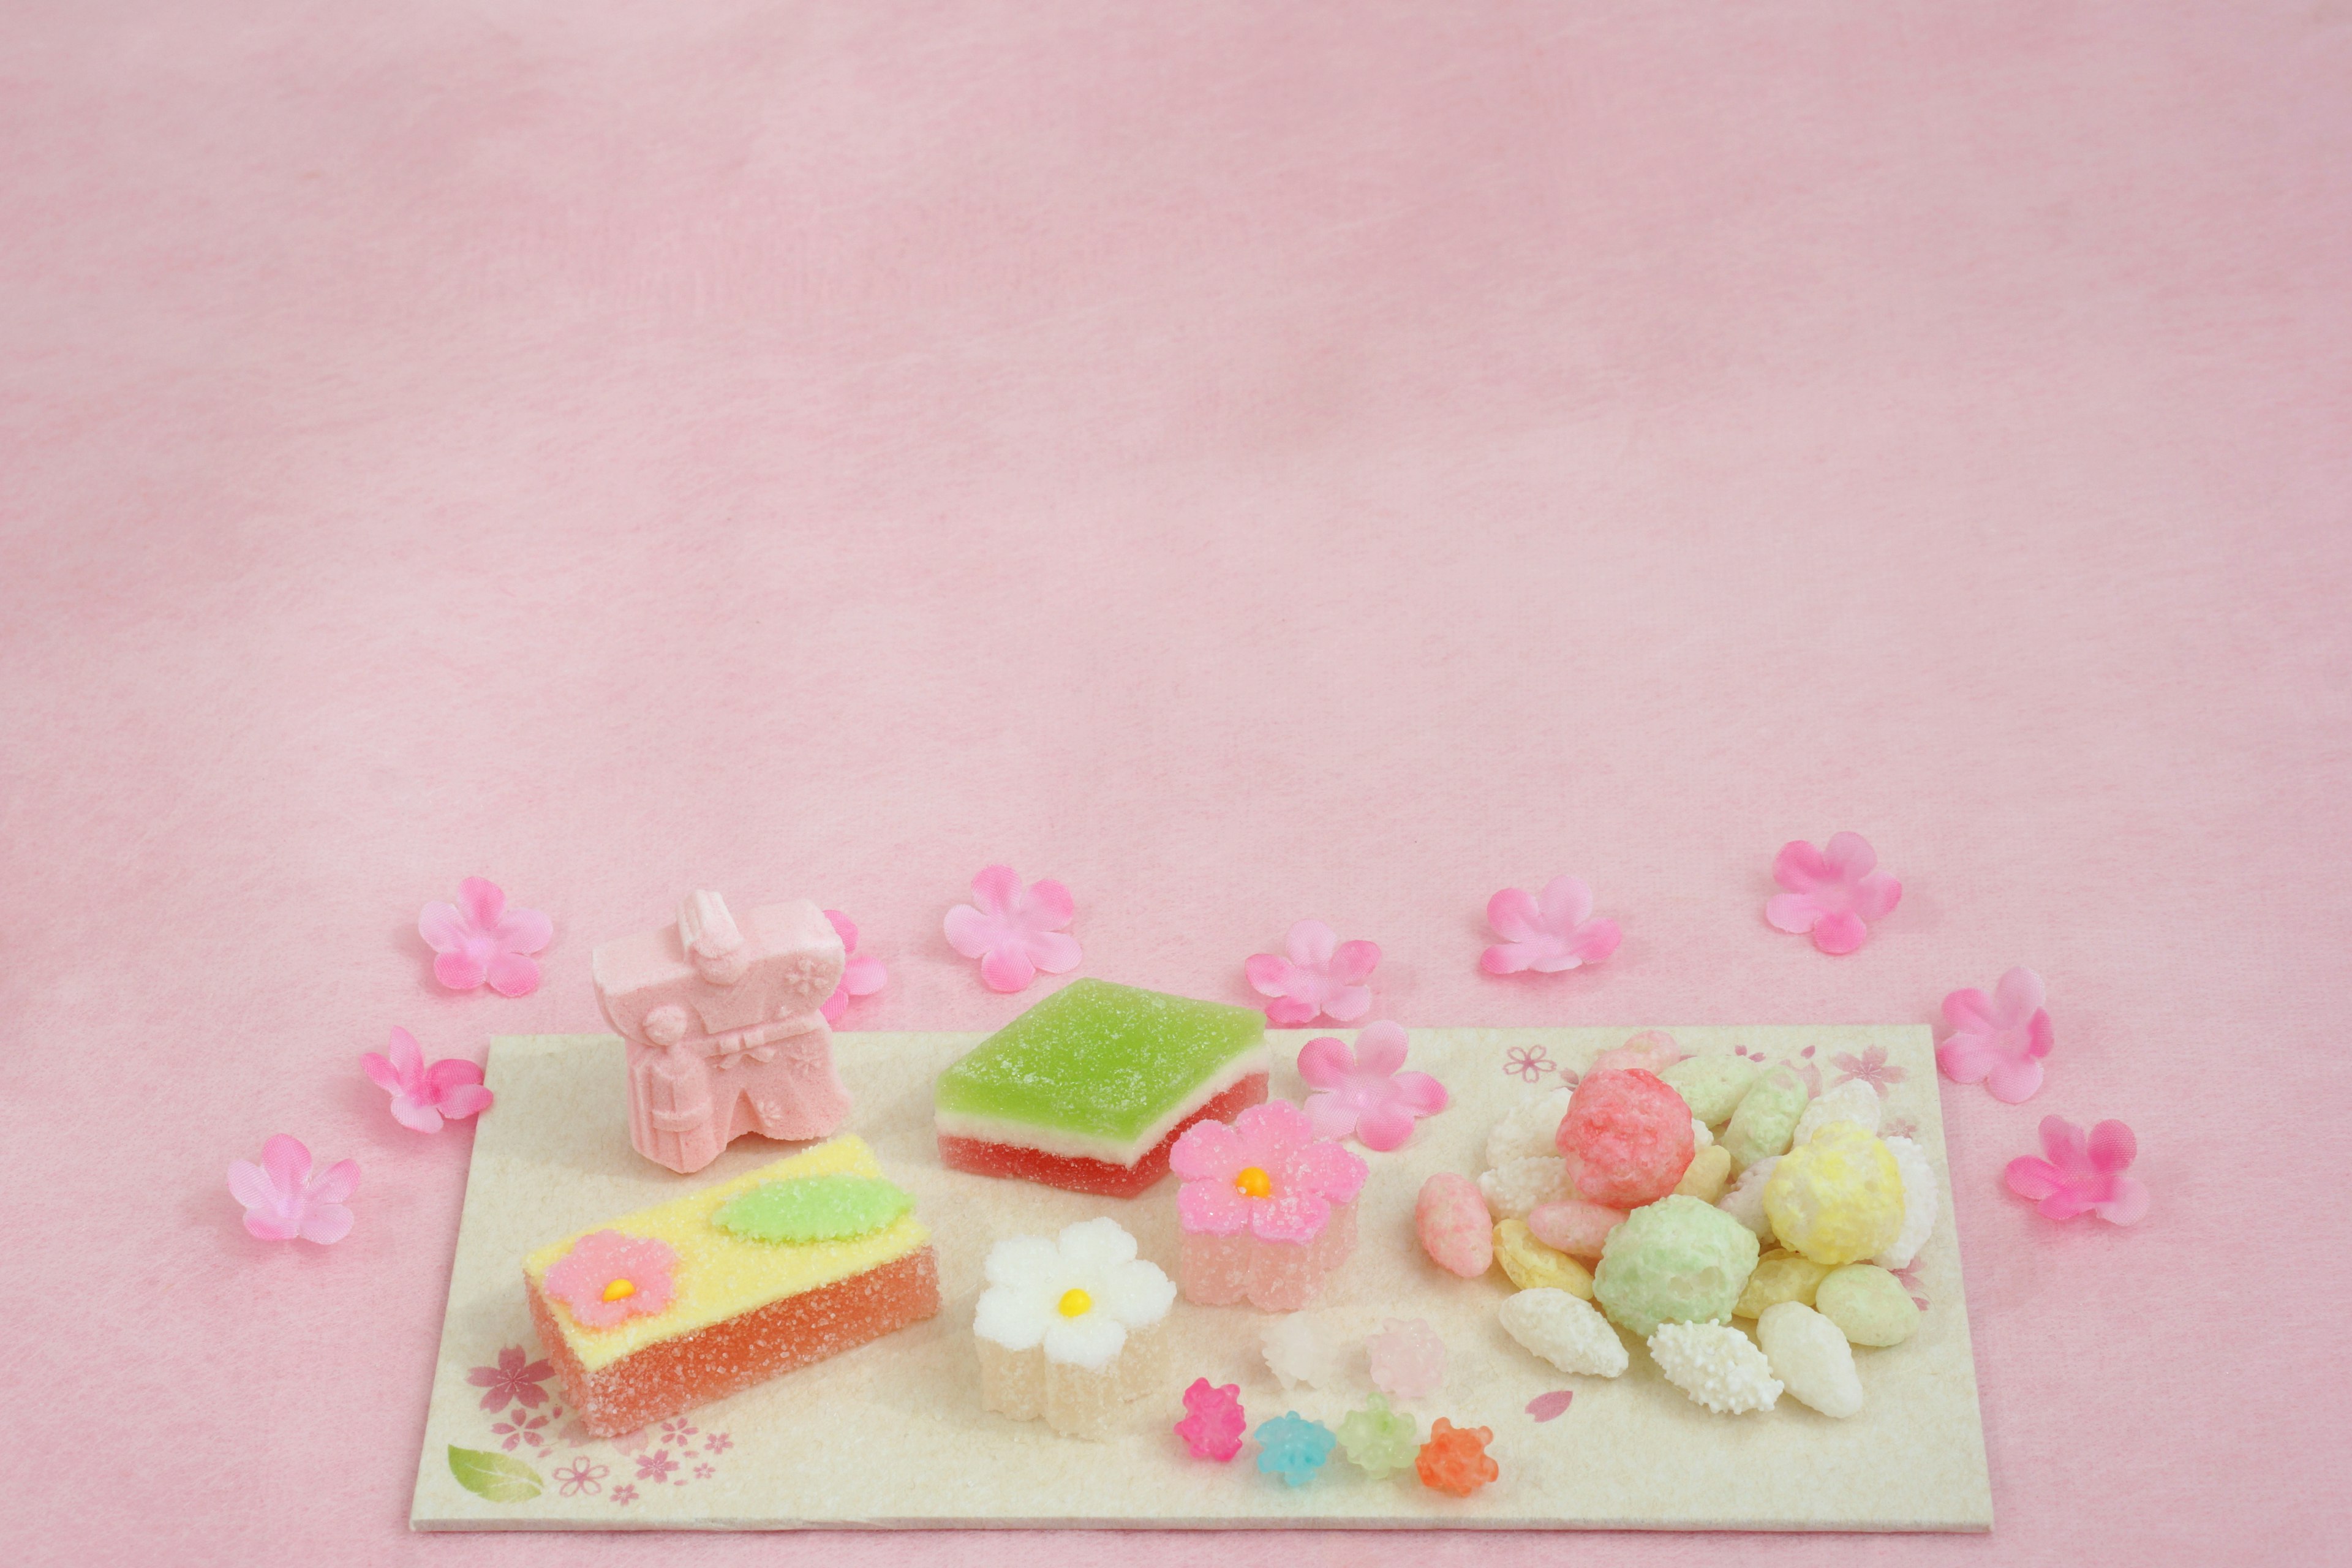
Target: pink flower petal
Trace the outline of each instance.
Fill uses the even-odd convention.
[[[2001,1059],[1992,1049],[1988,1037],[1975,1033],[1960,1033],[1949,1037],[1937,1047],[1937,1065],[1946,1076],[1957,1083],[1970,1084],[1981,1081]]]
[[[508,952],[521,954],[535,954],[548,945],[552,936],[552,921],[543,911],[530,909],[509,909],[490,931],[499,945]]]
[[[848,916],[839,910],[826,910],[822,911],[842,942],[845,953],[855,953],[858,941],[857,928]]]
[[[1305,968],[1318,969],[1328,965],[1338,944],[1337,933],[1331,927],[1318,921],[1308,919],[1295,923],[1286,938],[1286,951],[1294,963]]]
[[[1538,1423],[1549,1422],[1566,1413],[1570,1405],[1574,1395],[1572,1390],[1559,1390],[1539,1394],[1526,1406],[1526,1413]]]
[[[1252,987],[1261,994],[1269,997],[1282,997],[1287,994],[1293,972],[1291,963],[1286,959],[1272,954],[1253,954],[1244,963],[1245,974]]]
[[[1017,872],[1008,865],[991,865],[973,877],[971,886],[975,906],[980,911],[1003,919],[1013,914],[1017,908],[1022,889]]]
[[[379,1089],[395,1096],[409,1092],[411,1086],[404,1080],[393,1063],[384,1057],[374,1053],[368,1053],[362,1056],[362,1068],[368,1077]]]
[[[1069,923],[1075,916],[1075,902],[1067,888],[1056,879],[1040,879],[1028,889],[1024,911],[1032,926],[1042,923],[1050,929],[1057,929]]]
[[[1370,1107],[1356,1118],[1354,1131],[1357,1140],[1367,1148],[1379,1152],[1393,1151],[1410,1140],[1415,1121],[1412,1112],[1401,1105],[1391,1102]]]
[[[351,1196],[356,1190],[361,1174],[360,1168],[355,1161],[345,1159],[329,1167],[308,1189],[306,1197],[313,1203],[338,1204]]]
[[[1530,967],[1529,949],[1520,942],[1488,946],[1481,954],[1480,967],[1486,973],[1499,975],[1521,973]]]
[[[861,997],[876,994],[884,988],[887,981],[887,970],[881,960],[869,956],[852,957],[846,964],[840,988],[853,997]]]
[[[516,952],[504,952],[495,954],[489,961],[484,974],[493,990],[505,996],[515,997],[529,994],[537,988],[541,976],[540,967],[534,960]]]
[[[1244,1163],[1237,1132],[1229,1123],[1205,1121],[1194,1123],[1171,1149],[1171,1169],[1183,1181],[1210,1180],[1230,1182]]]
[[[1351,940],[1338,946],[1328,963],[1328,973],[1333,980],[1350,986],[1360,985],[1370,978],[1381,961],[1381,953],[1378,944],[1366,940]]]
[[[446,952],[437,957],[434,965],[434,973],[437,981],[449,990],[468,991],[479,987],[485,977],[487,970],[466,952]]]
[[[1057,931],[1032,931],[1024,943],[1028,958],[1036,968],[1052,974],[1066,973],[1076,968],[1084,958],[1080,945],[1072,936]]]
[[[1874,870],[1877,861],[1874,851],[1864,837],[1850,831],[1842,831],[1833,835],[1823,848],[1822,858],[1828,875],[1838,881],[1850,884],[1864,879]]]
[[[436,1104],[452,1090],[461,1085],[478,1085],[483,1081],[483,1069],[480,1065],[465,1058],[452,1058],[436,1061],[421,1074],[422,1083]]]
[[[1989,1036],[1998,1029],[1990,1001],[1984,993],[1973,987],[1948,993],[1943,1002],[1942,1008],[1947,1021],[1958,1029],[1979,1035]]]
[[[1405,1071],[1395,1074],[1392,1083],[1400,1102],[1424,1117],[1442,1112],[1450,1102],[1450,1094],[1438,1080],[1427,1074],[1417,1071]]]
[[[1003,993],[1019,992],[1033,982],[1037,971],[1030,956],[1018,944],[1007,943],[988,950],[982,963],[981,972],[983,982],[992,989]]]
[[[2021,1103],[2032,1098],[2038,1090],[2043,1079],[2043,1068],[2040,1060],[2031,1056],[2003,1058],[1996,1056],[1990,1069],[1983,1076],[1986,1086],[1994,1098],[2005,1103]]]
[[[1181,1225],[1185,1230],[1197,1234],[1229,1236],[1238,1234],[1249,1226],[1251,1201],[1243,1195],[1229,1179],[1190,1181],[1180,1187],[1178,1196]]]
[[[1391,1077],[1402,1067],[1408,1049],[1406,1031],[1399,1025],[1387,1019],[1364,1026],[1356,1040],[1354,1070],[1359,1073],[1384,1078]]]
[[[290,1135],[278,1134],[268,1140],[263,1148],[261,1164],[277,1192],[283,1196],[300,1194],[311,1170],[312,1158],[306,1146]]]
[[[2087,1163],[2091,1169],[2105,1173],[2119,1173],[2132,1164],[2137,1155],[2136,1137],[2129,1126],[2120,1121],[2107,1120],[2095,1124],[2088,1136],[2085,1152]]]
[[[1848,911],[1825,914],[1813,927],[1811,933],[1816,946],[1822,952],[1832,955],[1843,955],[1858,950],[1867,938],[1867,928],[1861,918]]]
[[[1589,886],[1580,879],[1571,876],[1553,878],[1541,890],[1538,901],[1543,923],[1550,931],[1562,932],[1572,929],[1591,918],[1593,900]]]
[[[2117,1175],[2111,1181],[2111,1197],[2092,1206],[2104,1220],[2117,1225],[2132,1225],[2146,1215],[2150,1201],[2147,1190],[2138,1180],[2126,1175]]]
[[[820,1005],[820,1013],[829,1026],[837,1026],[847,1010],[850,998],[845,987],[838,985]]]
[[[1300,1026],[1312,1022],[1318,1015],[1319,1010],[1314,1004],[1286,997],[1269,1003],[1265,1010],[1268,1021],[1279,1026]]]
[[[2086,1142],[2083,1131],[2055,1114],[2042,1119],[2038,1130],[2044,1152],[2053,1164],[2063,1172],[2071,1173],[2089,1170]]]
[[[2046,1010],[2037,1010],[2029,1020],[2027,1027],[2027,1052],[2031,1057],[2042,1058],[2049,1054],[2054,1042],[2054,1035],[2050,1016]]]
[[[340,1204],[326,1203],[310,1205],[299,1223],[299,1233],[301,1238],[321,1245],[331,1245],[342,1239],[352,1229],[353,1217],[350,1210]]]
[[[259,1164],[238,1159],[228,1166],[227,1184],[234,1198],[247,1209],[274,1212],[278,1201],[278,1189]]]
[[[1341,1139],[1355,1131],[1360,1117],[1359,1110],[1353,1103],[1342,1094],[1332,1092],[1318,1092],[1308,1095],[1303,1107],[1318,1137],[1325,1139]]]
[[[1822,917],[1822,910],[1811,892],[1790,892],[1777,895],[1769,900],[1765,907],[1765,913],[1769,922],[1779,930],[1794,934],[1811,931]]]
[[[2063,1183],[2058,1169],[2047,1161],[2030,1156],[2021,1156],[2010,1162],[2005,1170],[2005,1182],[2011,1191],[2029,1199],[2038,1201],[2048,1197],[2061,1189]]]
[[[1361,1017],[1371,1009],[1371,995],[1369,988],[1360,985],[1349,985],[1333,990],[1322,1003],[1321,1012],[1338,1023],[1349,1023]]]
[[[2030,969],[2019,965],[2006,972],[1997,984],[1995,994],[1996,1008],[1991,1012],[2006,1027],[2018,1027],[2046,1004],[2045,988],[2040,976]]]
[[[948,910],[943,922],[944,934],[953,949],[962,957],[979,959],[986,955],[998,938],[999,923],[971,905],[958,904]]]
[[[482,878],[467,878],[461,883],[459,893],[459,907],[468,926],[475,931],[487,932],[496,930],[507,901],[501,889]]]
[[[1524,890],[1514,888],[1496,892],[1490,900],[1486,910],[1488,923],[1496,934],[1512,942],[1527,942],[1535,939],[1539,931],[1539,911],[1538,900]]]
[[[1792,893],[1808,893],[1833,879],[1821,853],[1809,841],[1798,840],[1785,844],[1776,857],[1772,872],[1775,883]]]
[[[1354,1062],[1348,1047],[1335,1037],[1325,1036],[1313,1038],[1301,1047],[1297,1066],[1300,1078],[1313,1089],[1335,1089],[1342,1086],[1354,1068]]]
[[[443,1117],[437,1110],[411,1094],[404,1093],[394,1097],[390,1104],[391,1114],[401,1124],[421,1133],[436,1133],[443,1126]]]
[[[423,906],[418,921],[419,934],[435,952],[446,953],[462,950],[469,933],[462,915],[454,906],[444,902],[429,902]]]
[[[1855,884],[1852,894],[1853,912],[1862,920],[1878,920],[1892,912],[1899,902],[1902,889],[1900,882],[1894,878],[1882,873],[1864,878]]]
[[[439,1109],[444,1116],[461,1120],[473,1117],[490,1107],[494,1102],[493,1092],[478,1084],[461,1084],[452,1088],[444,1094]]]
[[[1614,920],[1601,919],[1590,921],[1579,927],[1570,939],[1569,952],[1580,963],[1597,963],[1605,960],[1616,951],[1622,942],[1622,930]]]

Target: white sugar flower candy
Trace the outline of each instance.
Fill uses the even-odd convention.
[[[1940,1192],[1932,1165],[1918,1144],[1908,1137],[1892,1136],[1881,1140],[1895,1160],[1902,1179],[1905,1210],[1903,1224],[1895,1242],[1871,1260],[1892,1272],[1909,1267],[1933,1232],[1940,1209]]]
[[[1524,1219],[1536,1208],[1546,1204],[1563,1201],[1574,1195],[1562,1157],[1526,1156],[1483,1173],[1476,1183],[1494,1217]]]
[[[1809,1103],[1798,1121],[1791,1139],[1791,1147],[1803,1146],[1822,1125],[1836,1121],[1851,1121],[1862,1126],[1864,1131],[1875,1136],[1881,1124],[1884,1109],[1876,1089],[1866,1079],[1856,1078],[1837,1086]]]
[[[1174,1284],[1160,1268],[1138,1258],[1135,1239],[1113,1219],[1101,1217],[1066,1226],[1053,1239],[1025,1236],[1004,1238],[992,1247],[984,1265],[989,1286],[978,1300],[974,1321],[985,1407],[1024,1421],[1041,1416],[1059,1434],[1094,1436],[1106,1435],[1120,1405],[1150,1390],[1167,1374],[1163,1327],[1176,1293]]]
[[[1768,1357],[1738,1330],[1714,1323],[1672,1322],[1662,1324],[1649,1339],[1648,1349],[1664,1376],[1696,1402],[1720,1415],[1772,1409],[1784,1386],[1773,1376]]]
[[[1768,1244],[1774,1240],[1772,1227],[1764,1209],[1763,1197],[1765,1188],[1778,1163],[1779,1156],[1773,1156],[1758,1161],[1742,1173],[1735,1186],[1719,1199],[1716,1205],[1732,1215]]]
[[[1501,1324],[1520,1345],[1563,1372],[1614,1378],[1629,1369],[1630,1356],[1616,1331],[1594,1307],[1567,1291],[1551,1288],[1524,1289],[1507,1298],[1498,1309]]]
[[[1564,1085],[1522,1101],[1494,1127],[1486,1145],[1486,1165],[1490,1169],[1497,1169],[1523,1158],[1557,1156],[1556,1134],[1572,1097],[1572,1090]]]

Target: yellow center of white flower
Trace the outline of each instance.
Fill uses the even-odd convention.
[[[605,1286],[601,1298],[607,1302],[622,1300],[636,1294],[636,1288],[632,1281],[625,1278],[616,1278]]]
[[[1266,1198],[1272,1194],[1272,1183],[1268,1173],[1261,1167],[1250,1166],[1240,1170],[1234,1180],[1236,1189],[1244,1195],[1253,1198]]]
[[[1074,1318],[1083,1315],[1091,1310],[1093,1303],[1090,1296],[1084,1289],[1073,1288],[1062,1294],[1057,1305],[1058,1313],[1066,1318]]]

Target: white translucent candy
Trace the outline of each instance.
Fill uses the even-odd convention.
[[[1276,1319],[1262,1330],[1262,1345],[1265,1362],[1286,1391],[1302,1384],[1312,1387],[1329,1388],[1340,1382],[1343,1347],[1329,1327],[1310,1313],[1290,1313]]]
[[[1765,1354],[1740,1331],[1716,1323],[1663,1323],[1647,1341],[1650,1352],[1665,1378],[1696,1402],[1717,1414],[1731,1415],[1772,1408],[1782,1390]]]
[[[1498,1310],[1502,1326],[1521,1345],[1562,1372],[1614,1378],[1627,1370],[1631,1359],[1620,1337],[1602,1314],[1586,1301],[1564,1290],[1549,1288],[1524,1289],[1506,1298]]]
[[[1856,1079],[1846,1081],[1811,1101],[1801,1114],[1791,1139],[1791,1147],[1803,1146],[1819,1128],[1832,1121],[1849,1121],[1860,1124],[1866,1132],[1876,1135],[1882,1121],[1883,1106],[1876,1089],[1865,1079]]]
[[[1692,1124],[1695,1153],[1712,1146],[1715,1141],[1712,1131],[1706,1123],[1693,1116]]]
[[[1486,1145],[1486,1164],[1488,1169],[1498,1169],[1520,1159],[1558,1155],[1555,1133],[1568,1109],[1572,1091],[1564,1086],[1523,1100],[1492,1129]]]
[[[1548,1203],[1563,1201],[1575,1195],[1567,1175],[1564,1160],[1557,1156],[1522,1157],[1480,1175],[1477,1184],[1496,1219],[1513,1218],[1524,1220],[1532,1210]]]
[[[1742,1173],[1736,1184],[1718,1200],[1717,1206],[1731,1215],[1765,1242],[1771,1243],[1774,1239],[1771,1225],[1765,1212],[1763,1199],[1765,1187],[1777,1165],[1779,1155],[1758,1161]]]
[[[1838,1327],[1811,1308],[1797,1301],[1782,1301],[1765,1309],[1758,1322],[1758,1337],[1771,1371],[1790,1396],[1823,1415],[1842,1419],[1858,1413],[1864,1403],[1864,1393],[1848,1340]]]
[[[1908,1268],[1933,1232],[1940,1209],[1940,1193],[1934,1171],[1922,1149],[1910,1137],[1894,1136],[1881,1140],[1895,1159],[1902,1179],[1905,1206],[1904,1221],[1895,1241],[1871,1261],[1891,1271]]]

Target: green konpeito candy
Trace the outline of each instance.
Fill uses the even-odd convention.
[[[1727,1322],[1759,1258],[1759,1238],[1735,1217],[1696,1198],[1677,1194],[1636,1210],[1609,1235],[1594,1280],[1594,1299],[1612,1321],[1645,1339],[1664,1322]]]

